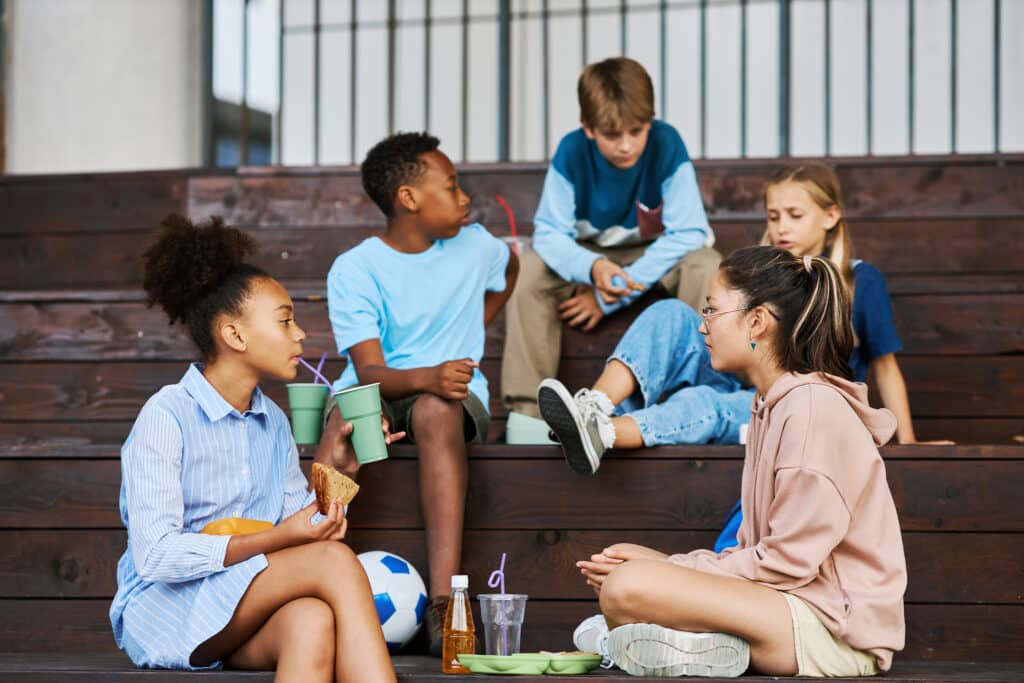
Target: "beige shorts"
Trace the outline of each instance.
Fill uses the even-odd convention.
[[[796,656],[798,664],[798,675],[814,677],[844,677],[876,675],[879,671],[875,657],[869,653],[855,649],[832,634],[802,599],[783,591],[791,613]]]

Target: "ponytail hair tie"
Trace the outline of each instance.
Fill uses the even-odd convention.
[[[803,266],[807,273],[812,273],[812,257],[809,255],[803,255]]]

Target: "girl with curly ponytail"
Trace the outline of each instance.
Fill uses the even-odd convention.
[[[317,515],[316,499],[299,466],[298,452],[285,415],[257,386],[263,379],[294,380],[305,334],[294,319],[294,304],[281,284],[245,259],[255,251],[255,242],[217,217],[197,226],[179,216],[168,216],[144,257],[144,287],[149,305],[160,305],[171,322],[185,325],[201,356],[176,384],[163,387],[143,406],[121,451],[122,483],[119,506],[129,541],[117,569],[118,589],[109,613],[116,641],[138,666],[183,669],[216,668],[277,669],[278,680],[395,681],[367,578],[353,552],[342,542],[348,526],[340,501],[332,501],[327,515]],[[340,425],[319,444],[316,461],[333,464],[346,454],[349,425]],[[209,523],[229,517],[258,521],[259,532],[226,536],[203,533]]]

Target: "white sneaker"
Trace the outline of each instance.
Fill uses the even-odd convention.
[[[615,429],[610,417],[615,407],[604,393],[581,388],[574,398],[560,381],[553,379],[544,379],[538,388],[538,405],[542,416],[555,435],[571,468],[579,474],[592,474],[596,472],[605,451],[613,446],[615,441]]]
[[[577,650],[598,654],[602,656],[602,667],[609,668],[613,665],[608,653],[608,643],[609,631],[606,620],[602,614],[597,614],[583,620],[576,628],[573,634],[573,643]]]
[[[544,420],[516,412],[509,412],[506,424],[506,443],[520,445],[552,445],[557,443],[550,438],[550,428]]]
[[[745,640],[729,634],[719,633],[697,633],[675,630],[652,624],[631,624],[616,628],[610,632],[607,643],[610,657],[618,667],[635,676],[674,677],[685,675],[707,677],[737,677],[744,673],[749,665],[749,645]]]

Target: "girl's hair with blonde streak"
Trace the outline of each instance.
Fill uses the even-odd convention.
[[[837,222],[826,234],[825,244],[829,260],[835,265],[841,276],[844,284],[852,297],[854,289],[854,277],[851,262],[853,255],[853,246],[849,228],[843,211],[841,187],[835,171],[830,167],[820,164],[809,163],[783,168],[776,172],[765,185],[764,196],[767,200],[767,192],[771,187],[790,181],[798,183],[805,189],[818,207],[825,211],[836,206],[840,211],[840,216]],[[761,240],[761,245],[771,245],[767,229]]]
[[[771,345],[771,354],[784,371],[801,373],[821,372],[847,379],[853,378],[849,363],[855,341],[851,318],[851,299],[837,268],[827,259],[808,255],[800,258],[783,249],[769,245],[747,247],[734,252],[721,263],[720,271],[728,287],[739,291],[745,302],[745,311],[764,305],[778,321]]]

